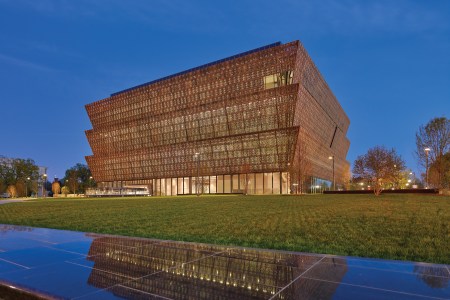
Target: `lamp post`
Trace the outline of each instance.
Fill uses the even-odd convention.
[[[416,184],[416,182],[415,173],[413,172],[408,173],[410,174],[412,179],[411,178],[413,187],[413,189]]]
[[[195,188],[196,186],[196,195],[198,196],[200,195],[199,190],[199,165],[200,157],[200,153],[196,152],[194,156],[194,158],[196,161],[197,172],[196,181]]]
[[[429,151],[432,150],[428,147],[424,148],[424,149],[426,156],[426,189],[428,189],[428,161]]]
[[[44,195],[45,189],[45,185],[47,176],[48,175],[44,173],[43,176],[42,191],[42,197],[46,197]]]
[[[30,178],[31,177],[27,177],[26,186],[26,192],[25,196],[27,199],[28,195],[28,185]]]
[[[335,162],[334,155],[332,156],[327,157],[331,160],[332,160],[332,170],[333,186],[333,190],[337,189],[336,188],[335,183]]]
[[[88,189],[85,190],[86,195],[89,196],[92,192],[93,185],[92,182],[93,178],[91,175],[89,178],[89,184]]]
[[[394,181],[392,186],[392,190],[395,190],[393,189],[397,188],[397,165],[395,164],[393,165],[394,169]]]

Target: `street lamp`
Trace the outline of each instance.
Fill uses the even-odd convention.
[[[26,193],[25,197],[28,197],[28,183],[30,179],[30,177],[27,177],[26,186]]]
[[[46,197],[44,196],[45,186],[46,180],[47,176],[48,175],[44,173],[43,176],[42,192],[42,197]]]
[[[424,148],[424,149],[426,156],[426,190],[428,187],[428,161],[429,151],[432,150],[428,147]]]
[[[392,190],[394,190],[397,186],[397,180],[396,182],[397,176],[397,165],[395,164],[393,165],[394,169],[394,181],[392,185]]]
[[[194,156],[194,161],[195,159],[197,163],[196,164],[197,168],[196,185],[195,183],[196,191],[196,195],[198,196],[200,195],[199,186],[199,167],[200,157],[200,153],[196,152]]]
[[[336,190],[335,183],[335,163],[334,154],[333,156],[329,156],[328,159],[331,160],[332,160],[332,169],[333,185],[333,190]]]
[[[412,186],[414,189],[416,185],[416,180],[415,173],[413,172],[408,173],[410,174],[410,175]]]

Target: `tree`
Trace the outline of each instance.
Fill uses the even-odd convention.
[[[79,163],[65,171],[65,176],[63,179],[63,183],[66,183],[70,188],[73,193],[78,193],[76,192],[84,193],[87,188],[94,187],[96,186],[96,184],[92,177],[91,170],[85,165]]]
[[[294,157],[293,164],[289,166],[290,181],[290,185],[292,186],[296,185],[296,187],[289,187],[294,193],[298,193],[302,194],[306,192],[306,182],[310,175],[312,167],[311,162],[308,156],[308,149],[306,143],[300,142],[297,146]]]
[[[13,159],[12,162],[11,166],[13,173],[14,178],[16,182],[19,181],[23,181],[23,182],[28,179],[26,178],[30,178],[30,180],[37,180],[39,177],[39,168],[32,159]]]
[[[34,187],[32,182],[36,181],[39,177],[39,169],[35,163],[32,159],[11,159],[0,157],[0,191],[3,192],[5,188],[14,185],[15,187],[15,193],[20,196],[25,196],[26,192],[34,191]]]
[[[56,180],[52,183],[52,187],[51,188],[54,195],[56,195],[60,193],[61,192],[61,188],[60,183]]]
[[[71,193],[70,192],[70,191],[69,187],[65,186],[63,186],[61,190],[61,191],[67,198],[67,194]]]
[[[420,126],[418,131],[416,133],[416,151],[415,153],[419,163],[426,168],[427,154],[424,150],[425,148],[429,148],[428,155],[428,166],[434,165],[434,177],[430,178],[430,183],[434,186],[440,188],[444,187],[445,183],[445,174],[449,170],[445,168],[444,155],[450,151],[450,120],[445,117],[435,118],[431,120],[424,126]]]
[[[13,177],[13,173],[12,169],[10,165],[4,157],[0,157],[0,193],[4,193],[9,185],[14,183]]]
[[[70,187],[70,190],[75,194],[77,193],[78,185],[79,187],[77,171],[74,169],[70,169],[66,171],[66,177],[65,183],[66,181],[66,186]]]
[[[343,177],[342,178],[345,191],[346,190],[350,190],[352,182],[350,166],[346,164],[344,167]]]
[[[398,155],[394,149],[389,150],[382,146],[376,146],[373,148],[369,149],[366,154],[358,156],[354,163],[353,171],[354,177],[358,177],[368,181],[366,182],[371,182],[375,195],[380,195],[384,187],[389,185],[394,186],[401,174],[405,169],[405,164],[402,158]]]
[[[441,183],[439,187],[442,188],[450,188],[450,152],[447,152],[447,153],[443,155],[442,159],[438,162],[431,163],[429,167],[429,182],[434,183],[440,182]],[[442,173],[440,173],[440,168],[444,169]]]
[[[9,185],[7,189],[7,193],[9,193],[10,197],[13,198],[17,197],[17,193],[16,188],[14,185]]]

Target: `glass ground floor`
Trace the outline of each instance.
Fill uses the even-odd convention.
[[[98,188],[87,192],[88,195],[146,195],[161,196],[182,195],[205,194],[253,194],[257,195],[305,193],[320,193],[331,188],[331,182],[314,177],[310,177],[301,185],[290,177],[288,172],[270,172],[268,173],[257,173],[225,175],[179,177],[175,178],[165,178],[136,181],[121,181],[100,183]]]

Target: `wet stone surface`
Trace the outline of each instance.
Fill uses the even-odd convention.
[[[125,237],[8,225],[0,225],[0,285],[4,288],[29,292],[49,298],[78,299],[450,299],[450,267],[443,265],[346,257],[232,247]]]

